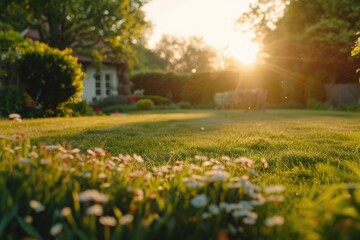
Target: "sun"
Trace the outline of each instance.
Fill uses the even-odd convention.
[[[229,55],[237,60],[242,64],[246,65],[250,65],[256,63],[258,55],[260,51],[260,47],[259,44],[255,43],[252,41],[247,37],[238,37],[233,39],[229,42],[228,53]]]

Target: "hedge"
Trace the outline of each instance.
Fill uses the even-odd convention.
[[[21,54],[16,63],[19,74],[19,78],[24,87],[24,91],[42,111],[42,114],[55,115],[67,115],[72,114],[65,109],[67,104],[75,103],[81,101],[81,97],[83,88],[83,83],[84,73],[82,72],[80,64],[78,64],[77,59],[71,55],[72,51],[68,49],[61,51],[57,49],[51,48],[45,44],[37,42],[33,43],[24,42],[17,47],[17,51]]]

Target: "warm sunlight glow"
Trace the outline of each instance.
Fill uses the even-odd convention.
[[[149,46],[154,47],[156,43],[160,39],[162,34],[173,35],[179,37],[202,36],[206,43],[225,56],[233,58],[243,65],[249,65],[255,63],[260,50],[259,45],[251,41],[253,34],[249,33],[242,33],[235,25],[235,20],[239,17],[241,13],[247,10],[249,3],[254,0],[195,0],[152,0],[146,7],[147,16],[153,24],[153,33],[149,41]]]
[[[241,63],[247,65],[249,65],[255,63],[260,50],[260,46],[256,43],[253,42],[249,39],[244,38],[238,39],[235,38],[233,41],[230,41],[228,49],[228,55],[235,58],[237,60]]]
[[[239,17],[241,13],[247,10],[249,4],[252,0],[180,0],[152,0],[145,8],[147,17],[152,23],[153,27],[151,36],[149,40],[149,46],[153,47],[163,34],[173,35],[181,37],[195,36],[202,36],[206,43],[220,51],[223,51],[226,46],[228,46],[231,39],[231,35],[235,34],[235,20]]]

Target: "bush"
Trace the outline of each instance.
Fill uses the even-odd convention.
[[[166,97],[156,96],[148,96],[144,95],[146,96],[141,96],[140,99],[151,99],[154,103],[156,105],[161,105],[168,104],[169,102],[169,101]]]
[[[104,107],[101,111],[107,114],[108,114],[116,112],[129,112],[137,110],[137,107],[135,105],[131,105],[117,104],[119,105],[115,105]]]
[[[23,90],[21,85],[19,82],[17,74],[16,65],[17,55],[15,51],[15,47],[22,42],[26,41],[21,34],[13,31],[0,31],[0,100],[0,116],[6,116],[13,112],[21,112],[23,104]]]
[[[216,108],[216,104],[212,101],[213,102],[203,103],[195,106],[195,108],[200,109],[214,109]]]
[[[193,105],[196,105],[212,101],[214,94],[218,92],[233,90],[238,86],[239,78],[238,72],[232,71],[222,71],[218,72],[211,72],[192,74],[193,75],[185,74],[180,74],[168,72],[148,72],[135,74],[131,78],[135,89],[143,89],[148,95],[165,96],[175,102],[185,101],[189,102]]]
[[[3,86],[0,86],[0,100],[1,98],[0,105],[0,117],[6,117],[10,114],[16,112],[21,113],[21,112],[23,108],[23,96],[21,93],[21,88],[20,88],[15,84],[7,84]]]
[[[181,101],[181,93],[182,89],[188,78],[188,75],[184,74],[175,73],[169,72],[163,72],[158,71],[154,72],[143,72],[134,74],[129,78],[133,84],[133,89],[142,89],[145,93],[149,95],[162,96],[172,96],[172,101],[176,102]]]
[[[123,95],[119,95],[117,96],[111,96],[106,98],[102,100],[97,102],[93,102],[91,105],[94,107],[104,108],[113,106],[114,105],[121,105],[130,104],[129,96]]]
[[[276,106],[276,108],[289,109],[300,109],[304,108],[304,105],[301,103],[297,101],[293,100],[288,100],[290,101],[283,102]]]
[[[168,104],[170,105],[165,105],[155,106],[154,110],[155,109],[160,110],[177,110],[181,108],[177,105],[175,104]]]
[[[95,115],[95,113],[94,109],[90,106],[86,100],[82,100],[82,101],[68,105],[68,106],[72,111],[73,112],[72,115],[75,116],[88,116]]]
[[[183,102],[179,102],[177,105],[182,109],[191,109],[192,107],[191,103],[182,101]]]
[[[149,110],[153,108],[154,106],[154,104],[152,100],[150,99],[143,99],[139,100],[136,104],[136,108],[140,110]]]
[[[19,78],[24,87],[24,92],[30,96],[40,107],[43,113],[48,112],[53,112],[55,116],[65,112],[67,116],[71,111],[65,109],[67,104],[79,102],[80,101],[83,87],[83,80],[84,74],[81,70],[81,66],[77,63],[77,59],[71,56],[71,49],[66,49],[62,51],[57,49],[51,48],[45,44],[37,42],[33,43],[25,42],[16,47],[20,56],[17,60],[16,66],[19,74]]]
[[[306,104],[308,109],[321,110],[326,110],[330,108],[331,106],[328,102],[324,102],[318,101],[314,99],[309,99]]]
[[[342,105],[338,106],[335,108],[336,110],[345,111],[355,111],[360,112],[360,105],[356,104],[348,104],[346,105]]]
[[[0,31],[0,51],[5,52],[6,52],[10,49],[14,49],[17,45],[27,40],[19,33],[14,31]]]

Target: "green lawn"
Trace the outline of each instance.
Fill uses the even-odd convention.
[[[360,114],[343,112],[295,111],[280,111],[248,112],[238,111],[199,111],[134,114],[119,116],[44,119],[26,120],[20,123],[5,121],[0,121],[1,133],[5,135],[18,134],[24,134],[32,139],[33,143],[62,143],[71,144],[85,149],[96,146],[102,146],[113,154],[124,153],[138,153],[148,160],[161,163],[169,161],[170,157],[183,159],[198,154],[204,154],[214,157],[225,155],[232,156],[245,156],[256,159],[265,157],[279,169],[283,170],[301,164],[308,166],[321,162],[330,162],[334,163],[343,160],[359,160],[360,128]]]
[[[281,228],[271,229],[272,233],[262,232],[262,237],[276,236],[280,239],[326,239],[326,232],[334,228],[335,221],[329,211],[336,211],[338,200],[330,196],[333,192],[329,192],[329,196],[322,196],[325,191],[345,183],[360,183],[360,113],[320,111],[278,110],[256,111],[250,112],[230,111],[216,111],[152,112],[113,116],[24,120],[19,123],[6,120],[0,121],[0,134],[7,136],[14,134],[23,134],[31,139],[32,143],[42,143],[51,144],[60,143],[84,150],[98,146],[107,150],[113,155],[124,153],[141,155],[149,166],[189,159],[198,154],[216,158],[223,156],[236,157],[244,156],[255,160],[259,166],[260,159],[265,158],[269,161],[269,169],[260,172],[260,176],[252,181],[259,185],[280,184],[286,186],[285,202],[276,207],[277,214],[285,216],[286,222]],[[344,234],[337,239],[354,238],[346,232],[348,228],[336,231]],[[353,219],[360,219],[358,214]],[[341,191],[336,187],[335,192]]]

